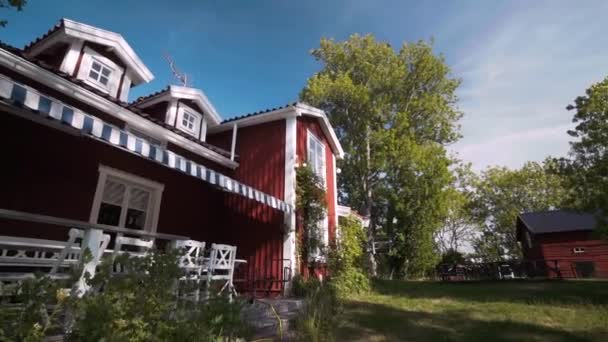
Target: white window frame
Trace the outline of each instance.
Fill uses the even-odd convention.
[[[326,178],[327,178],[326,159],[326,147],[320,139],[314,134],[309,130],[307,130],[307,160],[311,167],[314,173],[321,178],[323,187],[327,187],[327,183]],[[316,166],[316,162],[319,160],[315,160],[315,166],[313,166],[313,162],[309,159],[311,148],[311,142],[320,145],[322,148],[322,167],[321,174],[316,173],[318,172]],[[317,148],[313,149],[316,158],[319,158],[316,154]]]
[[[119,227],[125,228],[126,212],[124,208],[128,202],[130,192],[128,187],[134,186],[150,192],[149,206],[149,210],[146,214],[146,220],[144,226],[144,231],[156,232],[159,218],[162,193],[164,190],[164,185],[132,174],[103,165],[99,165],[99,176],[89,221],[92,223],[97,223],[105,185],[108,178],[111,178],[127,186],[126,196],[124,196]]]
[[[124,73],[124,69],[115,63],[110,59],[100,54],[96,51],[88,47],[84,47],[83,54],[78,73],[77,78],[82,80],[87,84],[118,99],[120,94],[117,94],[121,79],[122,74]],[[93,61],[97,62],[112,70],[107,86],[89,77],[89,72],[92,67]]]
[[[581,254],[586,252],[586,251],[584,247],[577,247],[573,248],[573,253],[576,254]]]
[[[89,65],[89,70],[87,74],[88,79],[98,84],[98,86],[105,88],[109,88],[111,84],[112,78],[115,72],[115,70],[109,66],[108,66],[94,57],[92,57],[90,67]],[[97,63],[100,67],[100,71],[93,70],[93,66]],[[92,71],[98,74],[98,79],[91,77],[91,71]],[[108,76],[103,75],[104,68],[109,72]],[[106,85],[101,82],[102,77],[107,79]]]
[[[200,128],[203,117],[203,115],[190,107],[181,103],[180,102],[179,109],[177,115],[177,119],[176,126],[181,130],[199,139]],[[183,118],[184,114],[190,115],[195,118],[194,127],[191,129],[183,124]]]

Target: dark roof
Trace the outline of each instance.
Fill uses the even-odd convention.
[[[519,218],[523,223],[532,233],[537,234],[562,232],[581,231],[593,231],[597,224],[596,217],[592,214],[584,213],[568,210],[554,210],[552,211],[534,212],[524,213],[519,215]]]
[[[63,19],[62,19],[45,33],[41,36],[32,41],[24,46],[23,51],[27,51],[37,44],[38,43],[42,41],[57,31],[62,27],[63,27],[64,23]]]
[[[95,88],[90,86],[83,81],[50,66],[37,59],[26,56],[23,50],[2,42],[0,40],[0,48],[35,64],[44,69],[49,71],[98,95],[144,118],[169,130],[185,138],[209,149],[225,157],[230,157],[230,152],[221,148],[199,140],[192,136],[178,129],[152,117],[122,101],[106,93],[102,92]],[[238,160],[237,156],[234,157]]]
[[[152,98],[165,93],[169,91],[170,89],[170,87],[168,86],[166,87],[153,93],[143,96],[138,97],[138,98],[130,103],[129,106],[134,106],[144,101]]]
[[[221,124],[223,124],[229,122],[235,121],[246,118],[278,110],[297,105],[298,102],[294,102],[289,104],[288,104],[278,107],[270,109],[270,108],[252,113],[250,113],[233,117],[222,121]]]

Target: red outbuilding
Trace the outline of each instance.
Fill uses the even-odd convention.
[[[599,277],[604,278],[608,277],[608,241],[601,240],[594,232],[598,224],[594,215],[565,210],[554,210],[550,211],[523,213],[518,216],[516,226],[516,234],[522,248],[524,260],[529,274],[558,278],[586,278]]]

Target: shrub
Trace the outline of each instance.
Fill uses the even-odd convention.
[[[332,248],[329,259],[330,263],[331,279],[332,286],[336,288],[338,295],[343,296],[355,293],[360,293],[368,291],[370,287],[370,282],[365,269],[365,248],[367,240],[365,232],[360,222],[355,218],[351,216],[349,217],[340,218],[340,238],[337,244]]]
[[[103,261],[94,277],[86,279],[92,289],[81,298],[67,296],[65,292],[59,290],[61,285],[47,277],[41,277],[25,282],[8,293],[5,288],[2,296],[11,295],[18,304],[0,309],[0,341],[41,341],[52,333],[58,334],[67,330],[66,341],[234,341],[249,335],[249,327],[242,319],[241,314],[243,303],[236,301],[230,303],[226,297],[213,297],[207,302],[198,302],[177,298],[176,291],[187,293],[195,288],[192,284],[183,284],[177,280],[183,275],[178,265],[179,251],[162,254],[155,251],[144,258],[129,258],[125,255],[117,258],[116,262],[128,271],[118,275],[112,273],[113,263],[109,258]],[[71,324],[64,329],[66,322]]]
[[[185,340],[212,341],[223,339],[231,340],[245,335],[247,325],[242,322],[240,315],[241,303],[229,303],[227,299],[222,297],[214,298],[208,302],[197,302],[184,300],[176,301],[176,291],[187,292],[195,290],[191,283],[177,289],[178,279],[183,275],[178,265],[178,251],[163,254],[154,252],[143,258],[129,258],[125,255],[115,260],[128,271],[112,277],[113,263],[108,260],[103,262],[99,272],[89,281],[94,290],[89,292],[82,298],[75,301],[74,309],[75,317],[73,328],[69,336],[69,340],[78,341],[97,341],[103,339],[107,341],[162,341]]]
[[[325,284],[318,282],[316,288],[308,287],[309,292],[307,296],[303,311],[295,322],[295,333],[297,341],[315,342],[328,341],[334,341],[336,328],[338,327],[341,308],[339,301],[336,295],[335,288],[326,283]]]

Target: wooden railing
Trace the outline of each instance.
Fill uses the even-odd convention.
[[[99,256],[106,251],[100,249],[102,238],[105,233],[113,233],[119,235],[128,235],[157,240],[157,239],[173,241],[178,240],[189,240],[190,238],[186,236],[152,232],[125,228],[101,224],[97,224],[76,220],[55,217],[12,210],[0,209],[0,219],[4,219],[45,224],[59,228],[66,229],[76,228],[83,230],[84,234],[82,239],[81,248],[83,250],[88,249],[93,256]],[[99,258],[95,258],[83,264],[83,275],[88,272],[92,277],[95,273]],[[77,295],[82,295],[88,288],[83,276],[81,276],[77,283]]]

